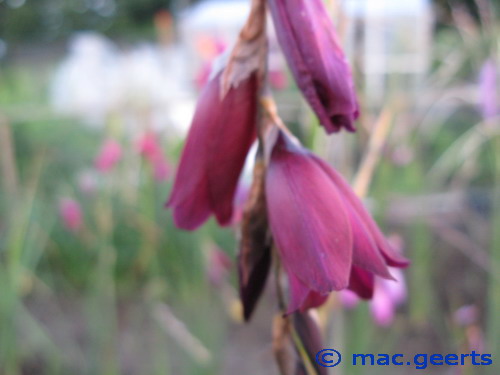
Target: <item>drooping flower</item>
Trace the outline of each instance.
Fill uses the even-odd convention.
[[[350,68],[342,50],[332,22],[327,13],[322,0],[268,0],[278,39],[298,86],[316,114],[328,133],[337,132],[342,128],[352,131],[356,131],[353,123],[359,114],[359,108],[356,96]]]
[[[370,310],[374,320],[379,325],[385,327],[390,325],[394,319],[396,309],[406,298],[406,286],[403,274],[400,270],[395,268],[391,270],[391,274],[394,276],[395,280],[388,280],[377,278],[375,290],[372,301],[370,303]]]
[[[225,96],[221,99],[221,77],[219,73],[207,84],[200,97],[186,144],[182,153],[173,189],[167,205],[173,209],[174,221],[179,228],[191,230],[197,228],[213,213],[220,224],[225,225],[230,223],[233,210],[233,202],[239,176],[243,167],[247,153],[256,137],[255,127],[257,111],[257,77],[254,73],[235,87],[231,87]]]
[[[118,163],[122,156],[122,149],[120,144],[116,141],[112,139],[107,139],[103,144],[96,158],[94,163],[96,168],[103,173],[108,172]]]
[[[256,137],[257,107],[257,100],[264,69],[267,46],[265,28],[265,7],[262,1],[254,1],[246,24],[242,30],[227,63],[206,85],[200,96],[187,140],[181,158],[172,192],[167,205],[173,209],[174,222],[180,228],[191,230],[197,228],[213,213],[221,226],[230,224],[233,213],[233,203],[238,181],[248,152]]]
[[[76,200],[69,198],[62,198],[59,203],[59,215],[66,229],[72,232],[76,232],[82,227],[83,221],[81,209],[80,204]]]
[[[266,181],[266,193],[271,231],[289,279],[290,298],[288,312],[302,310],[320,305],[325,301],[327,294],[333,290],[351,289],[363,298],[371,298],[373,294],[374,275],[391,280],[387,265],[403,267],[409,263],[392,249],[363,205],[340,175],[324,161],[292,141],[283,131],[278,131],[275,142],[270,151]]]

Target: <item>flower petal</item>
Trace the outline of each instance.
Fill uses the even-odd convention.
[[[394,302],[383,288],[377,288],[375,292],[372,300],[370,304],[370,310],[375,321],[379,325],[385,327],[390,325],[394,319],[395,311],[396,307]]]
[[[287,271],[288,275],[289,283],[289,301],[286,314],[290,314],[294,312],[299,311],[303,312],[308,309],[317,307],[323,304],[328,299],[328,294],[321,294],[314,291],[310,289],[303,283],[291,272]]]
[[[335,184],[342,195],[347,201],[370,233],[374,240],[379,250],[385,259],[388,265],[401,268],[407,267],[410,262],[405,258],[394,250],[380,230],[378,226],[366,209],[361,201],[352,190],[349,185],[342,176],[321,159],[314,155],[313,156],[315,160],[329,176]]]
[[[204,89],[199,100],[187,141],[182,154],[173,189],[167,206],[173,208],[175,224],[182,229],[194,229],[200,225],[213,213],[222,226],[230,223],[232,215],[233,201],[239,176],[243,167],[247,153],[256,136],[255,126],[257,110],[257,78],[255,73],[235,87],[231,87],[224,98],[220,98],[220,73]]]
[[[366,299],[370,299],[373,297],[375,278],[373,274],[357,266],[353,266],[350,278],[349,286],[348,288],[357,294],[361,298]]]
[[[272,151],[266,177],[266,193],[271,229],[281,257],[288,270],[301,280],[308,288],[323,294],[335,289],[339,290],[347,287],[352,261],[352,253],[353,241],[351,229],[344,205],[335,186],[330,179],[305,151],[291,143],[281,131]]]
[[[354,245],[353,246],[353,264],[386,279],[393,279],[386,264],[385,260],[378,249],[374,240],[366,226],[360,218],[357,212],[352,207],[348,201],[345,205],[349,214],[351,225],[353,232]]]

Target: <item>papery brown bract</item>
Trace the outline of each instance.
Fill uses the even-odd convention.
[[[167,205],[173,209],[174,222],[179,228],[193,230],[200,225],[213,213],[220,225],[230,224],[233,208],[233,201],[239,177],[248,151],[256,137],[257,93],[257,73],[250,75],[236,86],[231,86],[225,95],[221,98],[221,74],[216,75],[206,86],[201,95],[181,158],[172,192]]]
[[[320,328],[315,320],[311,315],[310,311],[302,313],[298,312],[293,314],[293,325],[303,347],[305,354],[307,354],[309,361],[314,367],[316,374],[321,375],[327,375],[327,369],[324,367],[318,364],[315,358],[318,352],[324,348],[324,344]]]
[[[355,92],[351,71],[340,45],[332,22],[327,13],[322,0],[268,0],[278,39],[297,84],[328,133],[336,132],[343,128],[355,132],[354,121],[359,116],[359,108]]]
[[[253,181],[249,196],[243,212],[242,231],[242,237],[240,243],[240,251],[238,257],[238,268],[240,291],[240,295],[243,307],[243,313],[245,321],[249,320],[253,312],[265,286],[268,276],[271,264],[271,252],[272,242],[268,228],[269,226],[267,215],[266,200],[264,192],[264,183],[265,169],[263,161],[260,157],[256,161],[253,174]]]
[[[292,321],[287,317],[283,317],[280,313],[273,318],[272,341],[272,346],[274,355],[279,369],[279,373],[283,375],[297,375],[296,366],[299,358],[292,338]]]

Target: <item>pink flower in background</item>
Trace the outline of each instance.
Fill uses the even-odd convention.
[[[322,0],[268,0],[278,39],[294,77],[305,98],[309,103],[328,133],[338,132],[342,127],[350,131],[355,131],[354,120],[359,116],[359,109],[354,86],[350,69],[340,45],[333,25],[328,15]]]
[[[245,162],[246,156],[256,137],[257,93],[257,76],[254,72],[235,86],[231,86],[225,96],[221,99],[221,74],[219,73],[205,87],[198,102],[187,140],[182,153],[173,188],[167,206],[173,209],[174,222],[179,228],[191,230],[196,229],[213,213],[220,225],[230,225],[233,214],[233,204],[239,177]]]
[[[210,78],[213,63],[217,56],[223,53],[227,46],[226,42],[219,38],[207,34],[199,36],[196,40],[197,51],[202,61],[201,65],[198,71],[195,75],[195,84],[197,89],[201,90],[208,82]]]
[[[479,103],[482,115],[486,119],[497,116],[500,112],[500,97],[497,92],[498,78],[498,64],[495,63],[493,59],[488,59],[483,65],[480,72],[479,83]]]
[[[352,309],[357,306],[360,300],[356,293],[348,289],[346,289],[341,291],[340,290],[339,295],[340,301],[344,307],[348,309]]]
[[[170,165],[165,158],[158,158],[158,159],[154,161],[153,165],[154,173],[154,177],[156,181],[164,181],[168,180],[171,174],[171,169]]]
[[[145,132],[139,139],[137,143],[137,147],[140,154],[147,158],[148,160],[152,160],[156,158],[162,151],[158,141],[157,140],[157,135],[152,132]]]
[[[105,173],[110,171],[118,163],[122,156],[122,149],[120,144],[116,141],[112,139],[108,139],[102,145],[98,155],[95,160],[95,167],[100,171]]]
[[[65,228],[73,232],[77,232],[82,226],[83,222],[82,213],[80,205],[76,200],[69,198],[62,198],[59,203],[59,215]]]
[[[375,277],[373,288],[373,296],[370,302],[370,309],[372,317],[377,324],[384,327],[389,326],[393,321],[397,307],[403,303],[406,299],[407,291],[406,285],[403,274],[400,269],[394,268],[390,268],[390,272],[394,279],[390,280],[378,277]],[[353,291],[348,289],[340,291],[340,302],[348,309],[352,309],[357,305],[360,299],[358,295]]]
[[[168,179],[170,175],[170,166],[167,160],[164,155],[160,144],[158,141],[158,135],[152,132],[146,132],[139,140],[137,146],[140,154],[143,155],[153,168],[154,173],[154,177],[156,181],[163,181]]]
[[[206,62],[201,65],[201,66],[198,71],[195,75],[195,80],[194,80],[196,88],[200,91],[206,85],[209,80],[212,69],[212,63],[210,62]]]
[[[271,151],[266,180],[266,193],[271,231],[290,281],[290,300],[288,311],[291,312],[317,306],[325,301],[327,294],[333,290],[351,289],[363,298],[370,298],[373,293],[374,275],[388,279],[392,278],[388,270],[387,265],[405,267],[409,262],[393,250],[361,202],[340,175],[324,161],[292,141],[284,132],[278,131],[277,139]]]
[[[396,280],[388,280],[377,278],[373,299],[370,303],[370,309],[373,317],[376,323],[381,326],[388,326],[392,323],[397,307],[405,301],[407,293],[406,288],[406,284],[401,270],[394,268],[390,270],[395,279]]]
[[[288,78],[286,74],[283,70],[279,69],[280,70],[272,70],[270,69],[268,73],[268,78],[272,88],[279,91],[282,90],[286,89],[288,86]]]

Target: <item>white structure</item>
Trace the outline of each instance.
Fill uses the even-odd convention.
[[[61,63],[55,73],[51,89],[51,102],[55,110],[66,115],[82,119],[84,123],[103,129],[111,121],[115,122],[119,119],[124,128],[132,134],[142,131],[146,126],[158,130],[168,130],[168,134],[184,136],[189,126],[195,103],[195,96],[188,83],[180,49],[174,46],[164,49],[151,44],[143,44],[124,50],[120,49],[111,41],[99,34],[90,32],[82,32],[73,37],[69,46],[69,53]]]
[[[433,22],[430,0],[339,0],[341,12],[346,18],[347,27],[345,36],[346,50],[351,59],[357,55],[361,57],[361,67],[365,77],[365,89],[370,103],[379,104],[383,99],[383,94],[387,93],[389,84],[388,79],[402,79],[405,89],[416,89],[420,80],[429,68],[431,41]],[[393,84],[397,86],[397,82],[389,82]]]

